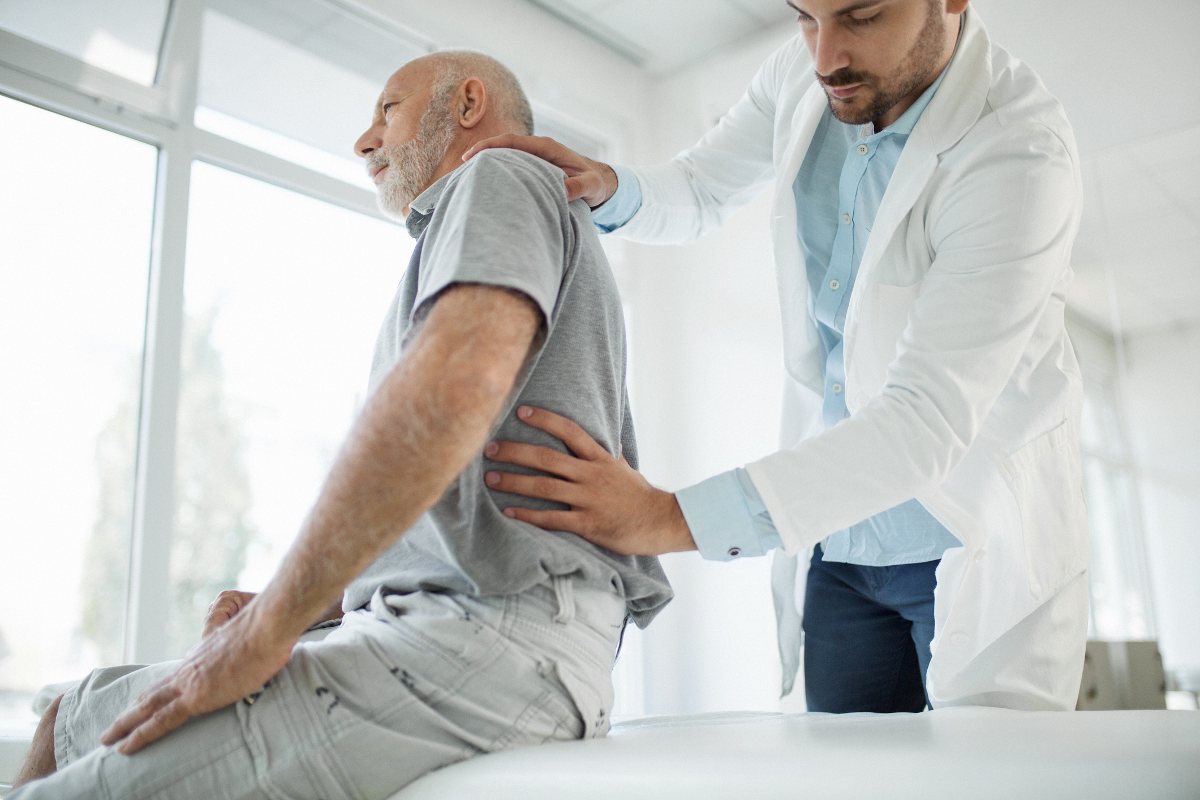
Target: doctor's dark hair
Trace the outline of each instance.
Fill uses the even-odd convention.
[[[437,77],[433,87],[431,107],[444,108],[462,82],[472,77],[478,78],[485,86],[498,116],[513,126],[517,134],[532,135],[534,124],[532,111],[528,99],[514,74],[497,60],[483,53],[465,50],[437,51],[431,57],[436,61]]]

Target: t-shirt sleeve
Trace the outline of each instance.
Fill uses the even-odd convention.
[[[423,246],[420,275],[413,311],[414,322],[427,312],[431,301],[453,283],[476,283],[520,291],[538,305],[548,329],[553,323],[572,238],[569,211],[561,177],[551,166],[518,151],[490,149],[478,154],[452,177],[438,203]]]

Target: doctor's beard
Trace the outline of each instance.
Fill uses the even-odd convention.
[[[455,120],[446,111],[447,102],[439,102],[439,92],[435,91],[433,99],[422,115],[416,136],[402,143],[381,148],[370,153],[366,158],[368,170],[387,165],[387,171],[377,189],[377,205],[385,215],[401,221],[406,218],[411,202],[430,184],[432,176],[444,158],[457,132]]]
[[[856,109],[827,96],[833,116],[843,123],[861,125],[879,120],[892,108],[927,82],[932,82],[945,45],[945,30],[940,14],[942,5],[936,0],[930,0],[925,24],[916,41],[894,72],[895,77],[891,81],[869,73],[843,69],[823,77],[818,74],[817,79],[822,85],[836,87],[862,83],[874,93],[866,108]]]

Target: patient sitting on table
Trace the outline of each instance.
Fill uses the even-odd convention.
[[[479,754],[520,745],[605,735],[612,698],[610,671],[625,620],[645,626],[672,596],[656,559],[614,555],[572,535],[547,532],[504,515],[505,498],[484,486],[488,437],[553,445],[557,443],[518,420],[518,408],[535,404],[573,417],[606,448],[592,457],[637,459],[624,380],[625,345],[620,300],[584,203],[566,201],[561,172],[537,158],[512,150],[488,150],[463,165],[459,156],[475,142],[498,134],[531,132],[529,105],[511,72],[480,53],[445,52],[411,61],[388,79],[357,149],[378,188],[381,209],[404,221],[416,247],[379,334],[371,372],[371,393],[293,545],[262,594],[224,594],[201,643],[180,662],[98,670],[53,703],[43,719],[13,798],[385,798],[428,771]],[[342,622],[323,640],[297,643],[301,633],[341,596]]]

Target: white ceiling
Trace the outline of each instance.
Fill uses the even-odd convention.
[[[730,43],[795,17],[782,0],[527,0],[563,20],[629,59],[652,75],[661,76],[718,52]]]
[[[1200,66],[1200,0],[1155,0],[1147,5],[1120,0],[970,0],[996,42],[1033,66],[1064,104],[1073,122],[1083,160],[1086,205],[1075,257],[1077,278],[1070,302],[1078,313],[1109,331],[1119,317],[1123,332],[1130,334],[1200,322]],[[767,28],[787,24],[794,16],[782,0],[527,0],[612,48],[656,77],[719,56],[723,48]]]

